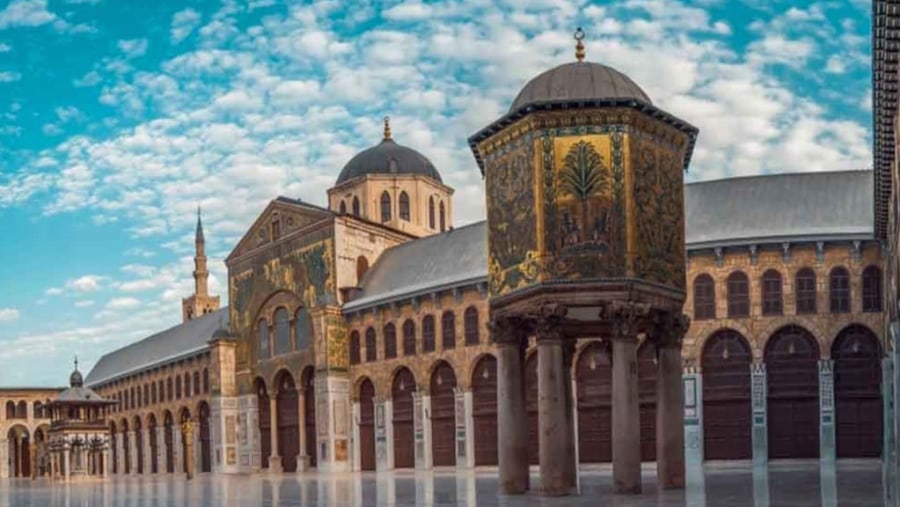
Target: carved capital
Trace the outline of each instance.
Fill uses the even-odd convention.
[[[492,340],[496,345],[518,345],[522,346],[526,340],[531,330],[531,325],[527,320],[519,317],[494,317],[488,324]]]
[[[563,324],[563,318],[555,315],[548,315],[536,319],[535,324],[535,333],[537,342],[556,341],[561,341],[564,339]]]
[[[650,307],[648,304],[632,302],[611,302],[603,307],[600,313],[600,317],[610,322],[613,339],[637,339],[637,335],[645,330],[647,325],[647,320],[650,314]]]
[[[681,347],[682,341],[690,325],[691,320],[688,315],[677,312],[661,312],[654,317],[652,327],[650,331],[652,339],[658,347]]]

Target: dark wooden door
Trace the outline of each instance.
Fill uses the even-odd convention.
[[[174,443],[173,434],[173,418],[170,412],[166,412],[164,420],[164,438],[166,453],[165,460],[167,473],[174,473],[174,454],[173,441]]]
[[[204,402],[200,404],[199,413],[199,440],[200,444],[201,472],[211,472],[211,446],[210,423],[210,413],[209,406]]]
[[[765,354],[767,378],[767,393],[768,453],[770,459],[789,458],[815,458],[819,456],[819,403],[818,366],[819,352],[816,340],[808,331],[796,326],[788,326],[776,332],[767,343]]]
[[[363,471],[371,471],[376,469],[375,428],[374,430],[375,412],[375,407],[374,403],[375,391],[374,386],[370,380],[366,379],[360,386],[360,394],[359,398],[360,410],[359,424],[360,446],[360,466]]]
[[[591,342],[580,355],[576,367],[578,440],[579,444],[579,461],[586,463],[602,463],[611,461],[611,365],[609,351],[602,342]]]
[[[431,393],[432,455],[434,466],[456,466],[456,433],[455,400],[456,377],[452,367],[443,361],[434,370],[431,380]]]
[[[140,420],[136,418],[135,423],[135,433],[134,431],[136,454],[136,470],[138,474],[144,474],[144,451],[143,446],[144,442],[142,428],[140,424]]]
[[[872,458],[881,456],[883,421],[882,416],[883,404],[881,392],[881,348],[877,338],[869,329],[855,324],[841,332],[831,349],[834,362],[835,427],[836,441],[837,458]]]
[[[299,398],[294,381],[291,375],[283,372],[278,381],[278,393],[276,402],[278,441],[278,452],[281,458],[284,472],[296,472],[297,466],[297,457],[299,453]]]
[[[123,451],[124,473],[127,474],[131,473],[131,461],[130,444],[127,432],[128,432],[128,428],[126,424],[123,429],[122,440],[123,438]]]
[[[157,426],[155,418],[151,415],[148,424],[148,435],[150,458],[150,472],[154,474],[158,473],[158,459],[157,461],[158,451]]]
[[[304,422],[306,440],[305,443],[307,459],[311,467],[317,466],[317,437],[316,414],[316,404],[314,374],[312,368],[307,368],[304,372],[302,378],[302,382],[304,397]]]
[[[656,460],[656,382],[657,366],[655,346],[645,340],[638,352],[638,380],[641,460],[651,462]]]
[[[538,413],[538,394],[537,361],[537,353],[533,353],[526,360],[524,366],[525,388],[525,404],[528,421],[529,443],[528,454],[529,464],[534,465],[539,464],[539,436]]]
[[[733,460],[748,459],[752,457],[751,426],[751,381],[750,368],[752,361],[751,349],[745,338],[735,331],[725,330],[717,333],[708,339],[702,352],[701,363],[702,370],[704,454],[706,460]]]
[[[270,400],[263,385],[258,388],[258,423],[260,435],[261,465],[262,468],[269,468],[269,458],[271,455],[271,433]]]
[[[415,467],[414,450],[414,427],[413,414],[414,406],[412,393],[415,388],[415,380],[410,371],[403,367],[395,376],[392,387],[392,412],[394,464],[394,468],[411,468]]]
[[[115,426],[111,424],[110,432],[110,436],[111,466],[111,470],[113,474],[118,474],[119,472],[117,464],[118,458],[117,434]]]
[[[497,395],[497,361],[493,356],[487,355],[478,362],[473,370],[472,387],[474,429],[475,466],[492,466],[498,464]]]

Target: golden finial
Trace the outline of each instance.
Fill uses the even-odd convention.
[[[390,118],[389,116],[385,116],[383,120],[384,124],[384,140],[389,140],[392,138],[390,122]]]
[[[576,58],[579,62],[583,61],[585,57],[585,50],[584,46],[583,41],[585,34],[581,27],[578,27],[574,34],[574,38],[576,41],[576,50],[575,54]]]

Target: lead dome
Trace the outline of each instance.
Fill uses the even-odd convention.
[[[432,162],[426,157],[414,149],[397,143],[392,139],[389,120],[386,116],[384,123],[384,138],[379,144],[364,150],[356,155],[344,166],[337,179],[336,186],[355,178],[371,174],[383,174],[390,175],[397,174],[426,176],[442,183],[442,178]]]

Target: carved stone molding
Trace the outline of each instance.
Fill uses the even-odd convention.
[[[651,308],[649,304],[632,302],[612,302],[602,307],[599,317],[610,322],[613,339],[637,339],[637,335],[645,331],[647,326]]]
[[[533,327],[529,321],[520,317],[494,317],[488,324],[492,340],[496,345],[518,345],[523,346],[532,330]]]
[[[535,319],[535,334],[537,343],[552,341],[562,341],[565,337],[563,329],[563,317],[551,314],[546,316],[539,317]]]
[[[691,320],[689,316],[681,313],[670,312],[656,314],[653,319],[653,325],[649,331],[650,337],[658,347],[681,347],[683,339],[690,325]]]

